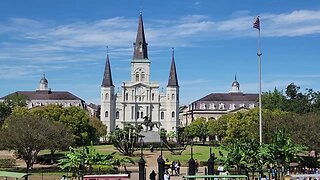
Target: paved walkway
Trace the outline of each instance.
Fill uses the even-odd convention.
[[[157,173],[158,173],[158,169],[157,158],[158,158],[160,154],[159,150],[154,152],[145,152],[144,154],[144,158],[146,162],[146,179],[149,180],[149,175],[153,169]],[[138,180],[138,164],[135,165],[127,168],[130,171],[132,171],[131,175],[131,179],[134,180]],[[183,179],[182,177],[187,174],[188,167],[181,167],[180,172],[181,170],[181,174],[179,176],[175,175],[171,176],[171,180],[179,180]],[[13,153],[12,151],[0,151],[0,158],[14,158]],[[36,176],[32,176],[31,175],[30,180],[49,180],[47,177]],[[17,160],[16,164],[17,164],[18,167],[25,167],[25,162],[21,160]],[[59,180],[61,178],[58,176],[54,176],[50,177],[50,180]],[[42,165],[38,164],[34,164],[34,167],[37,168],[46,167],[46,165]],[[206,167],[200,167],[198,172],[204,174],[204,168]],[[51,166],[49,165],[47,165],[47,166]]]

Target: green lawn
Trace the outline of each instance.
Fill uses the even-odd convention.
[[[186,165],[191,156],[191,149],[189,145],[185,151],[183,151],[182,155],[172,155],[171,152],[167,151],[163,151],[164,157],[169,159],[169,161],[175,161],[179,160],[182,164]],[[200,162],[204,162],[208,160],[209,158],[210,151],[210,147],[208,146],[193,146],[193,158],[198,160]],[[215,157],[220,158],[219,151],[220,150],[225,156],[226,154],[226,152],[222,150],[218,147],[214,147],[213,149],[212,147],[213,152],[215,155]]]

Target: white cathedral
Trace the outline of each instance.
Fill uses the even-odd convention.
[[[162,128],[168,131],[175,131],[179,123],[179,88],[174,57],[174,53],[172,53],[172,59],[168,82],[166,89],[166,92],[159,92],[159,84],[150,80],[151,73],[150,68],[151,62],[148,57],[148,53],[144,30],[142,15],[140,13],[138,28],[132,61],[131,62],[131,81],[123,81],[121,88],[121,94],[115,92],[115,87],[113,84],[109,56],[107,55],[103,79],[101,87],[101,112],[100,117],[102,122],[107,125],[108,132],[115,130],[116,127],[122,128],[126,124],[141,125],[146,117],[159,128],[153,128],[153,131],[157,131]]]

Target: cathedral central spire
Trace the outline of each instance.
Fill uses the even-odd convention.
[[[146,42],[144,30],[142,15],[142,13],[140,13],[139,22],[139,24],[136,38],[136,42],[134,44],[134,52],[133,59],[148,59],[147,45],[149,45]]]

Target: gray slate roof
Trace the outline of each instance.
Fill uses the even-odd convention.
[[[172,55],[172,59],[171,66],[169,76],[168,85],[166,86],[171,87],[176,87],[180,86],[178,84],[178,80],[176,70],[175,62],[174,58],[174,54]]]
[[[234,93],[212,93],[208,95],[196,101],[196,102],[201,101],[257,101],[257,100],[259,96],[258,94],[252,94]]]
[[[110,66],[109,55],[107,55],[105,69],[103,78],[102,85],[100,86],[105,87],[115,86],[113,84],[111,70]]]
[[[16,93],[25,95],[29,100],[78,100],[83,101],[83,100],[67,91],[58,91],[38,90],[36,91],[20,91],[14,92]],[[13,92],[12,94],[10,94],[1,98],[1,99],[5,99],[6,97],[11,95],[14,94]]]
[[[135,49],[134,47],[134,52],[133,59],[148,59],[148,56],[147,45],[144,31],[144,27],[143,23],[142,14],[140,14],[139,19],[139,24],[136,38],[136,42],[134,43]],[[141,46],[142,47],[141,52],[139,46]]]

